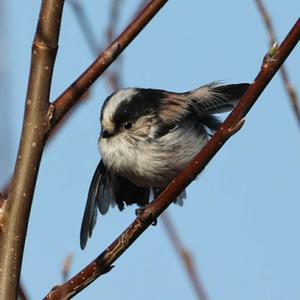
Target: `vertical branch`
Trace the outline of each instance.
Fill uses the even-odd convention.
[[[52,105],[49,106],[49,96],[54,63],[55,61],[63,6],[64,0],[43,0],[42,3],[36,31],[32,47],[31,65],[26,99],[25,106],[25,114],[18,154],[13,177],[8,196],[7,203],[4,215],[0,221],[0,295],[0,299],[16,299],[17,297],[19,280],[23,254],[28,222],[39,166],[52,116]]]
[[[290,99],[290,102],[296,118],[299,126],[300,126],[300,108],[298,102],[298,98],[295,90],[290,81],[288,73],[284,65],[281,66],[280,72],[286,91]],[[268,33],[269,35],[270,45],[272,45],[276,40],[276,38],[271,19],[263,3],[263,0],[255,0],[258,9],[261,15]]]
[[[166,212],[161,215],[161,219],[168,235],[172,243],[186,270],[187,275],[188,275],[197,296],[199,300],[207,300],[209,299],[196,271],[192,257],[188,250],[185,248],[180,239],[171,220]]]

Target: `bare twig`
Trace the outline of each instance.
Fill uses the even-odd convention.
[[[106,33],[107,39],[110,43],[115,37],[116,29],[117,22],[118,24],[119,14],[119,10],[121,2],[120,0],[113,0],[111,1],[110,14],[109,23],[107,27],[107,31]]]
[[[110,16],[108,26],[107,25],[106,35],[108,43],[111,43],[115,37],[116,33],[116,29],[119,18],[119,12],[122,1],[118,0],[113,0],[112,2],[111,0]],[[109,72],[105,72],[108,86],[109,86],[112,92],[120,88],[121,84],[121,78],[120,74],[121,64],[121,55],[116,61],[114,65],[114,68]]]
[[[181,241],[177,232],[171,220],[166,212],[161,215],[161,219],[168,235],[178,255],[181,259],[194,289],[197,296],[199,300],[207,300],[209,299],[202,284],[195,268],[193,260],[191,255]]]
[[[64,283],[69,277],[70,270],[72,263],[73,259],[73,255],[72,254],[68,254],[65,258],[63,263],[62,270],[62,277]]]
[[[20,281],[18,296],[19,298],[19,300],[29,300],[29,298],[24,288],[24,287]]]
[[[105,50],[102,53],[90,67],[66,90],[53,102],[55,107],[55,112],[52,124],[53,128],[67,112],[78,99],[121,53],[138,34],[148,23],[167,1],[168,0],[152,0],[141,12],[131,24],[121,33],[119,37],[115,39],[109,47]]]
[[[68,281],[62,285],[54,288],[44,299],[69,299],[78,293],[101,275],[110,271],[112,267],[112,263],[126,251],[126,250],[152,223],[195,178],[199,174],[218,151],[230,137],[240,129],[243,123],[243,119],[280,67],[284,61],[289,55],[300,39],[300,18],[298,20],[276,52],[267,59],[265,59],[259,73],[239,103],[198,155],[194,159],[172,182],[154,201],[150,203],[147,207],[116,240],[93,261],[80,272]]]
[[[142,11],[147,4],[148,4],[149,0],[141,0],[141,2],[138,7],[136,15],[137,15],[141,12],[139,11]]]
[[[298,101],[298,99],[296,91],[292,85],[290,81],[288,73],[284,65],[281,66],[280,72],[286,91],[290,99],[290,102],[296,118],[299,126],[300,126],[300,109]],[[269,36],[270,44],[271,46],[276,40],[276,38],[271,19],[262,0],[255,0],[256,3],[259,11],[261,15],[268,32]]]
[[[74,1],[68,1],[74,11],[74,13],[79,24],[81,30],[85,39],[91,51],[95,55],[99,54],[101,47],[96,45],[96,40],[94,32],[92,27],[86,14],[84,7],[81,3]],[[118,11],[120,3],[120,0],[111,1],[110,15],[111,13],[109,25],[107,26],[106,38],[109,45],[112,41],[115,34],[115,29],[119,13]],[[117,73],[113,70],[106,70],[106,72],[104,73],[107,83],[112,91],[116,90],[119,83],[120,79]],[[115,63],[120,61],[120,57]]]
[[[50,120],[52,116],[48,100],[49,96],[53,69],[57,50],[57,46],[62,12],[64,0],[44,0],[42,3],[36,32],[32,47],[32,57],[28,89],[26,98],[25,115],[18,155],[10,190],[8,196],[7,205],[4,216],[0,221],[1,230],[0,235],[0,299],[17,299],[21,266],[28,222],[35,185],[41,157],[44,147],[47,135]]]
[[[76,16],[76,19],[79,23],[80,27],[82,30],[89,46],[94,54],[98,54],[100,50],[100,46],[96,44],[97,39],[95,34],[94,34],[92,30],[92,26],[90,24],[88,16],[87,16],[85,11],[82,7],[81,3],[75,0],[71,0],[66,2],[72,7]]]

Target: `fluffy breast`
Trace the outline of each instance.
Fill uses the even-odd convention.
[[[207,141],[208,136],[203,126],[197,130],[190,126],[183,126],[177,127],[165,135],[159,138],[138,139],[130,138],[120,135],[107,139],[101,139],[99,145],[100,150],[102,157],[104,163],[110,171],[127,178],[138,186],[151,187],[165,187],[196,155]]]

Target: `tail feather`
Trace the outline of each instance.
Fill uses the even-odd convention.
[[[237,104],[239,100],[248,88],[250,84],[246,83],[225,85],[219,85],[212,83],[213,84],[206,85],[189,93],[189,97],[192,103],[194,109],[199,117],[209,114],[221,113],[223,112],[230,111]]]

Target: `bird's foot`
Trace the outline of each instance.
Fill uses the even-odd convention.
[[[151,204],[150,203],[136,209],[135,212],[136,216],[144,223],[146,223],[149,218],[152,220],[151,223],[151,225],[156,226],[157,224],[157,219],[152,217],[152,215],[151,210],[147,211],[150,207]],[[146,217],[144,216],[145,212],[148,213]]]

